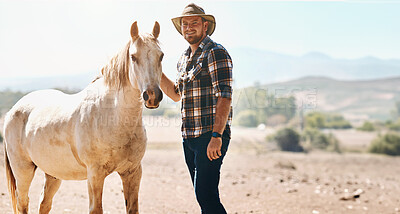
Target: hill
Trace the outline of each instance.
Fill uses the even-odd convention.
[[[308,53],[302,56],[296,56],[249,48],[233,48],[229,51],[233,59],[234,69],[234,76],[236,87],[245,87],[253,85],[256,82],[263,84],[267,84],[305,77],[306,76],[321,76],[344,80],[370,80],[387,78],[396,76],[400,76],[400,60],[396,59],[387,60],[369,56],[357,59],[346,59],[334,58],[323,53],[317,52]]]
[[[260,87],[265,90],[278,96],[283,96],[294,95],[297,99],[297,107],[302,108],[307,111],[314,110],[329,112],[335,112],[342,113],[348,119],[354,121],[361,120],[374,119],[385,120],[390,119],[390,113],[394,108],[395,102],[400,100],[400,77],[371,80],[353,81],[345,81],[324,77],[309,76],[294,80],[279,83],[267,84]]]
[[[328,112],[336,112],[340,113],[353,122],[368,120],[385,120],[390,119],[391,113],[395,106],[395,102],[400,100],[400,77],[369,80],[346,81],[333,79],[326,77],[310,76],[288,81],[257,86],[261,93],[255,93],[255,96],[264,96],[268,94],[273,94],[276,99],[285,98],[291,96],[296,96],[296,106],[291,108],[303,109],[306,111],[314,110]],[[0,93],[0,115],[6,111],[20,98],[26,93],[14,92],[7,90]],[[243,94],[243,90],[235,89],[233,104],[234,108],[238,106],[240,99],[247,99],[248,105],[245,106],[257,108],[259,104],[260,99]],[[164,115],[166,110],[174,112],[174,115],[179,115],[179,105],[173,102],[168,99],[164,99],[160,108],[151,112],[154,115]],[[283,107],[272,103],[263,103],[261,105],[276,108]]]
[[[10,77],[0,78],[0,90],[4,91],[6,90],[10,91],[14,91],[29,92],[34,90],[54,88],[62,88],[74,90],[82,89],[86,87],[91,81],[93,81],[98,74],[94,72],[90,73],[85,73],[77,75],[48,76],[46,77],[26,77],[14,78]]]

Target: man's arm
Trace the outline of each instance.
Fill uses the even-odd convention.
[[[213,127],[213,132],[217,132],[222,134],[226,126],[230,111],[232,99],[232,69],[233,67],[231,58],[228,53],[224,48],[220,47],[214,47],[210,52],[208,56],[208,65],[211,78],[215,94],[218,98],[216,106],[216,112],[215,119]],[[207,150],[207,155],[210,160],[218,159],[221,156],[222,138],[216,138],[212,137],[208,145]]]
[[[218,132],[218,133],[222,134],[225,129],[227,121],[229,116],[231,103],[232,99],[231,98],[227,98],[219,97],[217,101],[216,110],[216,115],[215,122],[213,128],[213,132]],[[221,156],[222,138],[216,138],[212,137],[208,146],[207,151],[207,155],[210,160],[218,159]]]
[[[229,98],[219,97],[217,101],[216,110],[216,115],[215,122],[213,128],[213,132],[217,132],[221,134],[222,134],[225,129],[228,118],[230,111],[231,102],[231,98]]]
[[[163,72],[162,75],[160,85],[163,92],[174,101],[176,102],[180,101],[181,97],[175,90],[175,86],[174,82],[169,79]]]

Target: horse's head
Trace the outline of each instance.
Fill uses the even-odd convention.
[[[155,22],[152,34],[140,35],[138,29],[137,22],[134,22],[131,27],[131,40],[129,50],[130,65],[129,78],[133,86],[137,86],[141,92],[145,102],[145,106],[150,109],[158,107],[163,97],[162,91],[160,89],[160,84],[162,72],[162,67],[161,62],[164,55],[159,46],[157,40],[160,30],[159,22]]]

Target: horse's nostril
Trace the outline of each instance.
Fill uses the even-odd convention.
[[[149,97],[146,91],[144,92],[143,93],[143,98],[146,102],[149,98]]]
[[[163,99],[163,95],[162,91],[158,88],[155,89],[156,100],[159,102]]]
[[[163,98],[163,94],[160,90],[159,97],[158,101],[159,100],[160,102]]]

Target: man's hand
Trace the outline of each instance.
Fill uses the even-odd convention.
[[[221,152],[222,143],[222,139],[220,138],[216,138],[212,137],[208,145],[207,150],[207,155],[210,161],[217,159],[222,155]]]
[[[175,86],[174,82],[169,79],[164,73],[162,73],[161,82],[160,81],[160,86],[163,92],[174,101],[176,102],[180,101],[181,98],[180,95],[175,92]]]

